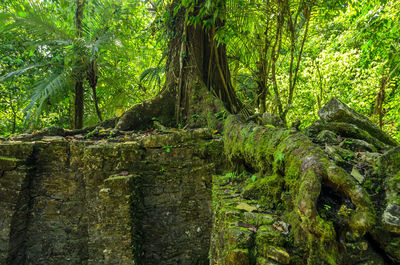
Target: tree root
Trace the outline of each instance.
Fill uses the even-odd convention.
[[[368,194],[348,173],[333,163],[320,147],[311,142],[309,138],[302,133],[294,130],[278,129],[272,126],[261,127],[253,123],[241,124],[236,116],[230,116],[225,123],[224,143],[227,156],[231,161],[242,162],[258,171],[265,176],[276,174],[284,179],[281,197],[285,203],[285,212],[294,234],[295,242],[300,245],[304,244],[308,255],[308,264],[336,264],[341,263],[338,253],[340,246],[337,233],[332,223],[322,217],[318,211],[317,204],[323,185],[327,186],[340,196],[349,198],[355,207],[346,218],[346,235],[358,239],[371,229],[375,222],[375,211]]]
[[[152,120],[159,120],[163,124],[170,125],[175,121],[171,121],[172,117],[174,117],[174,111],[175,93],[167,91],[154,98],[135,105],[124,113],[120,118],[115,128],[118,130],[124,131],[149,128],[152,124]]]

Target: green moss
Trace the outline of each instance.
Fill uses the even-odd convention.
[[[265,209],[277,209],[279,204],[281,200],[281,194],[283,190],[283,186],[284,182],[282,177],[276,174],[264,177],[253,182],[248,184],[243,190],[243,196],[247,198],[255,199],[259,200],[260,206]]]
[[[119,180],[123,180],[130,179],[136,177],[136,175],[125,175],[127,176],[119,175],[114,175],[104,180],[105,182],[110,181]]]
[[[0,160],[6,161],[19,162],[23,160],[11,157],[0,156]]]
[[[236,265],[248,265],[249,263],[249,254],[247,249],[232,249],[227,253],[225,263],[223,264]]]
[[[367,193],[345,171],[334,164],[320,147],[315,145],[303,134],[294,130],[278,129],[271,127],[262,127],[251,124],[242,124],[234,117],[229,117],[225,123],[224,146],[227,157],[232,161],[239,162],[244,162],[254,168],[264,178],[258,178],[251,182],[247,182],[242,194],[246,198],[257,199],[259,204],[262,208],[284,210],[284,217],[291,225],[291,232],[300,251],[309,252],[308,263],[313,264],[336,264],[341,262],[341,255],[339,251],[335,228],[332,222],[320,216],[316,206],[323,183],[329,183],[349,197],[357,208],[351,211],[342,210],[341,214],[358,236],[362,236],[367,231],[372,228],[375,222],[375,212],[371,201]],[[344,159],[350,160],[355,156],[350,152]]]
[[[200,144],[198,145],[198,149],[202,157],[214,159],[212,158],[220,158],[223,154],[223,142],[219,140],[212,140]]]

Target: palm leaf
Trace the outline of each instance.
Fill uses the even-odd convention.
[[[36,64],[30,65],[28,66],[17,70],[6,74],[2,76],[0,76],[0,83],[5,81],[10,78],[17,77],[26,72],[32,69],[43,67],[50,64],[46,63],[42,63],[40,64]]]
[[[31,116],[32,111],[36,108],[36,119],[39,118],[43,108],[48,99],[54,97],[54,98],[64,90],[67,78],[66,79],[66,74],[63,70],[63,72],[51,74],[48,78],[38,82],[33,89],[33,91],[30,98],[30,102],[28,106],[24,110],[27,114],[26,119],[29,120]]]
[[[3,27],[7,30],[19,30],[22,28],[28,32],[36,36],[39,36],[45,39],[49,38],[54,39],[54,38],[59,39],[65,41],[69,41],[74,38],[73,34],[70,28],[66,28],[63,24],[59,22],[57,23],[58,20],[48,15],[51,11],[46,9],[40,2],[34,1],[29,1],[23,5],[14,4],[13,9],[7,13],[3,13],[0,19],[5,21],[7,20],[11,23],[3,23]]]

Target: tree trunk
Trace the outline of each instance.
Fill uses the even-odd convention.
[[[223,24],[222,20],[217,20],[216,24],[209,30],[204,30],[202,25],[185,25],[185,14],[186,10],[182,8],[175,17],[174,26],[173,24],[175,34],[169,44],[169,54],[167,62],[166,88],[177,91],[178,100],[176,103],[181,113],[182,119],[187,119],[191,112],[190,109],[195,102],[190,102],[191,97],[199,93],[198,89],[193,89],[193,85],[204,86],[218,98],[222,100],[227,110],[232,113],[237,113],[242,109],[242,105],[236,96],[234,89],[231,83],[231,77],[228,65],[226,53],[226,48],[224,44],[217,44],[214,38],[216,29]],[[195,8],[194,15],[205,1],[200,1]],[[176,5],[178,1],[174,1],[171,7],[171,12]]]
[[[84,105],[84,95],[83,82],[81,81],[76,81],[75,84],[75,98],[74,103],[75,107],[74,116],[74,129],[81,129],[83,126]]]
[[[222,101],[223,106],[231,113],[239,113],[245,110],[236,95],[231,82],[231,78],[226,55],[226,48],[224,44],[217,44],[214,38],[216,29],[224,23],[220,18],[210,30],[206,30],[200,25],[187,25],[185,18],[186,9],[182,7],[174,17],[174,9],[180,1],[176,0],[170,5],[170,15],[174,18],[169,30],[173,36],[169,42],[165,86],[162,93],[153,100],[142,103],[124,114],[117,125],[117,129],[124,130],[142,128],[156,118],[170,125],[174,119],[176,125],[184,123],[194,126],[207,126],[209,119],[205,116],[223,109],[215,104],[209,92]],[[143,108],[147,109],[146,117],[138,116],[132,112],[142,112]],[[202,0],[196,6],[193,16],[206,1]],[[175,100],[166,102],[166,98]],[[159,105],[162,100],[164,105]],[[166,119],[169,114],[170,120]],[[172,114],[170,108],[174,109]]]
[[[74,101],[74,129],[80,129],[83,127],[84,105],[84,86],[83,88],[84,73],[80,72],[76,74],[75,80]],[[76,0],[75,26],[76,34],[77,39],[81,38],[82,34],[83,8],[84,10],[85,0]]]
[[[91,60],[90,68],[88,69],[87,78],[87,79],[92,90],[93,95],[93,99],[96,112],[97,115],[101,123],[103,121],[100,109],[98,105],[98,101],[96,89],[97,85],[98,77],[98,73],[97,62],[95,58],[92,62]]]

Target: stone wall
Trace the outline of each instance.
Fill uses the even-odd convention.
[[[207,264],[210,237],[212,209],[211,204],[211,178],[215,171],[215,165],[209,158],[213,148],[221,148],[221,143],[204,130],[198,130],[191,132],[148,136],[139,141],[124,142],[100,141],[82,141],[67,139],[60,137],[47,137],[35,142],[4,142],[0,144],[0,264],[186,264]]]

